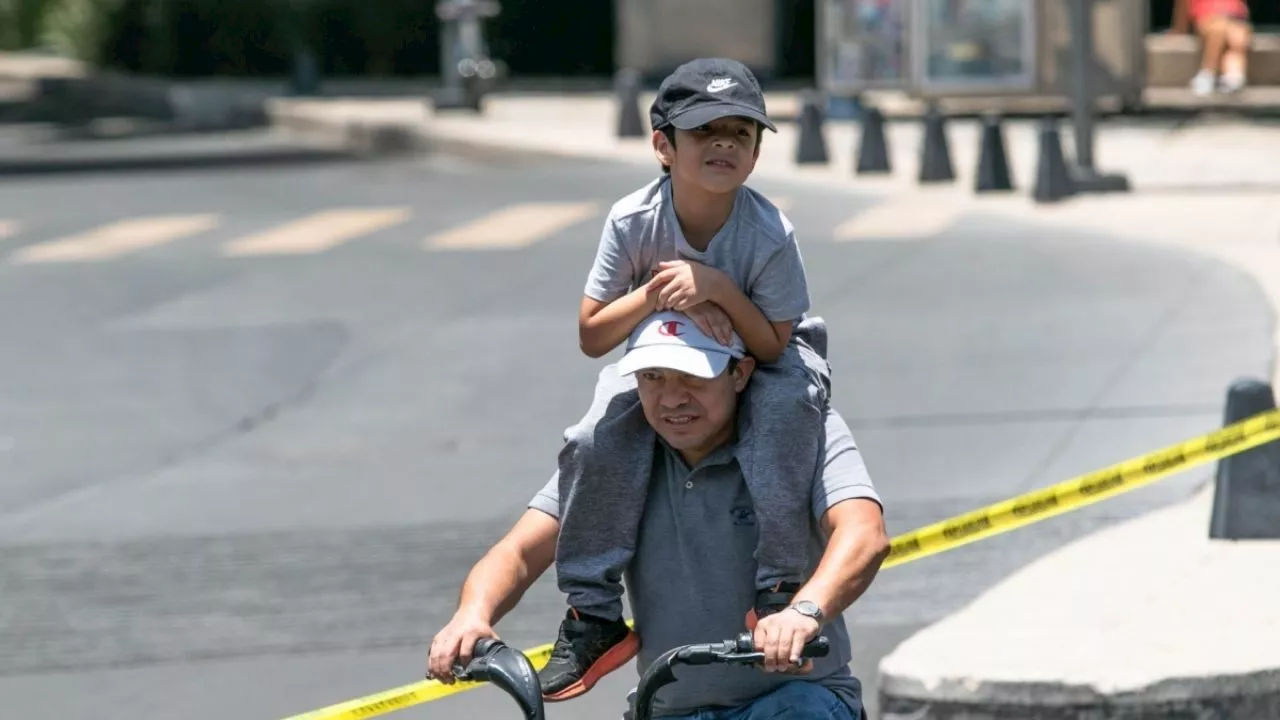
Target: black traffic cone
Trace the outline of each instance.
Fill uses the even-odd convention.
[[[624,68],[617,73],[616,80],[616,88],[618,105],[617,126],[617,137],[643,137],[646,133],[645,125],[642,120],[639,99],[641,79],[639,71],[629,68]]]
[[[951,161],[945,125],[945,119],[936,103],[931,103],[929,109],[924,117],[925,129],[919,176],[919,182],[928,183],[953,181],[955,177]]]
[[[862,114],[860,142],[857,153],[856,174],[886,174],[891,172],[891,165],[885,132],[883,115],[876,107],[867,107]]]
[[[1052,116],[1042,118],[1039,129],[1037,174],[1033,194],[1034,200],[1039,203],[1056,202],[1074,195],[1076,191],[1064,158],[1057,122]]]
[[[978,193],[1013,190],[1010,168],[1008,163],[1001,119],[997,114],[989,114],[983,117],[982,133],[980,151],[975,180],[975,189]]]
[[[799,120],[799,135],[795,158],[796,164],[824,164],[828,162],[828,154],[823,129],[823,114],[818,94],[813,92],[808,92],[804,95],[801,113]]]
[[[1273,440],[1240,453],[1223,458],[1218,462],[1210,526],[1210,539],[1280,539],[1280,440]],[[1277,405],[1273,387],[1260,380],[1242,377],[1228,388],[1223,425],[1229,425],[1275,409]]]

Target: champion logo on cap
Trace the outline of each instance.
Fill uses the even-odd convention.
[[[737,82],[730,78],[719,78],[710,82],[707,86],[707,91],[714,93],[720,92],[736,86]]]
[[[679,337],[681,333],[680,329],[684,323],[677,321],[665,321],[658,328],[659,334],[671,337]]]

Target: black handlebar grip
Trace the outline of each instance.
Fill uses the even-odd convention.
[[[801,656],[804,658],[809,658],[826,657],[830,651],[830,644],[827,636],[820,636],[803,645]]]

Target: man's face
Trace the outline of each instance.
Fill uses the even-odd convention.
[[[672,175],[687,183],[691,183],[711,192],[725,193],[734,191],[745,182],[753,170],[758,156],[757,136],[759,129],[755,121],[736,117],[724,117],[696,129],[675,131],[676,142],[673,148],[665,135],[659,132],[655,139],[660,161],[670,166]]]
[[[737,396],[745,388],[754,366],[753,358],[747,357],[739,361],[736,368],[709,380],[673,370],[653,368],[636,372],[639,395],[646,418],[659,435],[691,463],[696,462],[731,438],[736,416]]]

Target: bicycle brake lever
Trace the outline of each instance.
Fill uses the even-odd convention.
[[[680,664],[693,665],[702,665],[711,664],[721,660],[732,645],[724,643],[706,643],[687,646],[679,651],[676,658]]]

